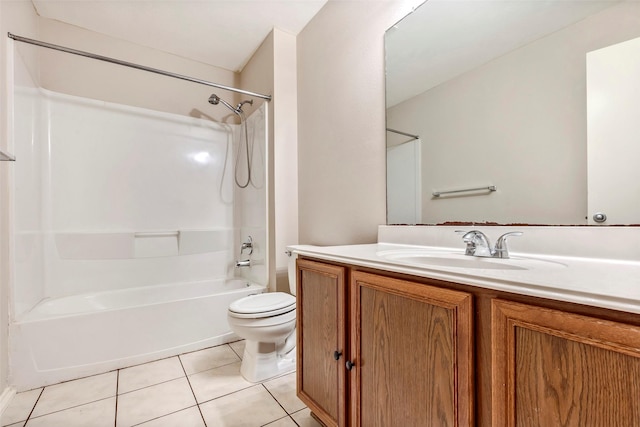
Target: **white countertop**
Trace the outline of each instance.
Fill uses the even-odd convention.
[[[505,263],[532,260],[534,267],[523,269],[496,269],[447,267],[430,265],[426,266],[413,264],[409,262],[390,260],[381,255],[383,251],[424,250],[465,257],[462,247],[436,247],[389,243],[336,246],[322,246],[300,245],[289,247],[294,253],[319,259],[411,275],[448,281],[490,289],[599,307],[640,314],[640,260],[620,260],[511,252],[511,260],[495,260],[496,262]]]

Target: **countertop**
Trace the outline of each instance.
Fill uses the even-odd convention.
[[[378,243],[359,245],[329,246],[299,245],[288,247],[293,253],[322,260],[331,261],[421,277],[437,279],[490,289],[593,306],[640,314],[640,261],[542,255],[512,252],[511,259],[491,261],[499,263],[510,263],[514,265],[531,263],[533,267],[518,269],[482,268],[471,268],[435,265],[421,265],[411,262],[388,259],[384,254],[401,252],[424,251],[451,256],[466,257],[460,248],[437,247],[401,244]]]

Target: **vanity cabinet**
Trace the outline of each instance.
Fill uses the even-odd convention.
[[[472,298],[470,294],[354,270],[350,277],[350,360],[354,366],[349,375],[350,407],[350,426],[467,426],[473,424],[473,365]]]
[[[345,384],[347,372],[345,368],[344,357],[346,346],[346,268],[308,260],[297,259],[297,327],[297,395],[326,426],[346,426],[346,401],[347,397]]]
[[[309,407],[315,416],[328,426],[464,426],[473,424],[473,366],[472,299],[471,294],[353,270],[348,277],[346,268],[303,259],[298,261],[298,395]]]
[[[493,395],[492,410],[494,426],[640,426],[640,327],[530,305],[497,299],[492,301],[492,364],[493,370],[492,387]]]
[[[328,426],[429,426],[529,427],[548,426],[640,426],[640,315],[601,308],[499,291],[463,284],[302,257],[298,259],[298,394],[320,421]]]

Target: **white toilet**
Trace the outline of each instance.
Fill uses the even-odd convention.
[[[245,339],[246,343],[241,368],[241,375],[250,382],[259,382],[295,370],[296,366],[296,300],[295,296],[296,288],[295,260],[297,255],[292,255],[289,259],[289,277],[290,289],[293,295],[281,292],[275,292],[253,295],[239,299],[230,304],[227,317],[230,328],[238,336]]]

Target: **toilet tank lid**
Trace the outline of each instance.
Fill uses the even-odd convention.
[[[281,292],[272,292],[270,293],[266,293],[248,296],[235,301],[230,304],[229,310],[236,313],[243,314],[262,313],[275,311],[295,305],[296,301],[295,297],[287,293]]]

